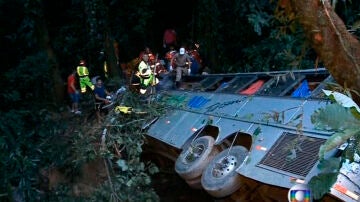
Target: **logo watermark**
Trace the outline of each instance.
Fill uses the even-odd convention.
[[[312,197],[310,188],[305,184],[297,184],[295,185],[289,189],[288,196],[288,201],[291,202],[312,202]]]

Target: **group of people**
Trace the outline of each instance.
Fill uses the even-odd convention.
[[[157,84],[156,75],[162,72],[174,72],[175,76],[174,85],[175,88],[180,88],[183,75],[195,75],[199,73],[201,68],[202,62],[199,52],[199,44],[196,43],[191,47],[182,46],[178,47],[177,37],[174,29],[166,29],[164,33],[163,40],[164,55],[163,60],[159,60],[158,54],[154,55],[149,47],[145,47],[145,49],[140,53],[139,58],[141,61],[138,66],[138,74],[137,74],[140,78],[141,91],[148,86]]]
[[[96,116],[99,123],[101,123],[102,117],[102,110],[103,106],[108,104],[112,101],[106,98],[112,94],[104,87],[101,77],[96,77],[95,81],[91,81],[89,75],[89,71],[86,65],[86,61],[82,59],[79,64],[72,72],[67,78],[67,91],[71,101],[71,113],[78,114],[76,115],[83,113],[79,109],[80,98],[80,94],[85,94],[88,89],[92,90],[95,100],[95,104]],[[79,93],[79,89],[80,87],[80,91]]]
[[[158,60],[151,51],[149,47],[146,47],[144,51],[141,52],[140,57],[141,61],[138,67],[138,71],[141,77],[142,76],[142,72],[146,73],[146,78],[152,70],[154,75],[158,74],[160,69],[162,72],[163,68],[165,72],[175,72],[175,79],[174,84],[176,88],[179,88],[183,75],[194,75],[198,74],[201,67],[202,62],[198,50],[198,43],[193,46],[197,48],[187,49],[182,45],[177,52],[174,47],[175,46],[170,46],[168,51],[165,54],[163,62],[164,67],[158,67],[155,65],[159,65],[162,63],[156,63]],[[145,67],[145,63],[146,65],[148,71],[144,71]],[[147,84],[144,85],[147,86]]]
[[[139,58],[141,61],[138,65],[138,70],[137,75],[140,79],[140,93],[144,94],[149,86],[153,86],[159,83],[159,80],[156,75],[165,72],[174,72],[175,78],[173,87],[180,88],[183,74],[184,75],[198,74],[202,63],[200,56],[198,52],[199,47],[198,43],[193,46],[188,48],[184,46],[178,47],[177,36],[174,29],[166,29],[164,33],[163,40],[164,55],[163,60],[160,60],[158,54],[154,55],[149,47],[147,47],[140,53]],[[100,123],[101,120],[101,108],[110,102],[106,97],[111,94],[104,87],[102,79],[99,76],[95,81],[91,81],[89,75],[89,71],[86,65],[86,60],[80,60],[78,65],[67,78],[67,91],[71,100],[71,113],[78,114],[82,113],[79,108],[80,95],[86,93],[89,88],[94,95],[96,106],[96,114]]]

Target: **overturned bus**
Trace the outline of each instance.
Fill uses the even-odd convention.
[[[154,153],[166,157],[174,162],[174,169],[189,186],[196,189],[203,189],[215,198],[231,197],[236,201],[285,201],[295,199],[300,201],[293,188],[300,184],[307,184],[311,178],[319,173],[319,148],[333,133],[332,131],[320,130],[312,123],[311,116],[315,111],[331,103],[323,93],[322,89],[329,89],[329,84],[335,82],[325,68],[287,72],[288,71],[229,74],[218,74],[202,76],[185,77],[182,86],[183,90],[171,90],[161,94],[163,100],[171,107],[148,128],[147,137]],[[336,182],[325,196],[333,201],[359,201],[360,189],[357,165],[355,161],[350,168],[342,168]],[[327,153],[328,156],[335,156],[345,149],[346,143]],[[309,193],[305,191],[302,199],[309,199]],[[274,193],[270,187],[280,191]],[[264,184],[267,188],[261,189]]]

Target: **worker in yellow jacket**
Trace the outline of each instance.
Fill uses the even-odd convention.
[[[87,66],[86,68],[86,64],[85,60],[80,60],[79,66],[77,66],[77,73],[79,77],[79,81],[81,93],[86,93],[86,88],[87,86],[93,90],[95,89],[95,87],[93,83],[91,81],[89,77],[89,72]]]
[[[155,76],[149,64],[149,58],[148,54],[143,54],[142,56],[142,60],[139,65],[138,68],[137,76],[140,78],[140,92],[141,94],[145,94],[149,86],[154,86],[159,83],[159,79],[155,77]]]

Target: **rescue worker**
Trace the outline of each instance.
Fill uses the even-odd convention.
[[[94,84],[91,81],[89,77],[89,72],[87,66],[86,68],[86,64],[85,60],[81,59],[79,63],[79,66],[77,66],[77,73],[79,77],[79,81],[81,93],[86,93],[87,87],[87,85],[90,89],[94,90],[95,88]]]
[[[171,46],[176,46],[177,44],[177,35],[176,31],[172,28],[169,28],[164,31],[163,40],[163,48],[169,48]]]
[[[198,74],[200,70],[202,67],[202,60],[199,53],[199,47],[200,47],[198,43],[195,43],[193,46],[192,50],[189,51],[189,54],[191,58],[192,63],[190,69],[191,69],[190,74],[190,75],[194,75]]]
[[[68,76],[67,81],[67,88],[68,94],[71,100],[71,113],[80,114],[81,114],[81,111],[78,110],[79,106],[79,103],[80,97],[78,89],[75,87],[77,86],[76,83],[77,83],[76,78],[76,70],[74,69],[72,73]]]
[[[174,47],[175,46],[170,46],[170,50],[166,53],[165,57],[166,61],[166,67],[168,72],[174,71],[173,70],[173,65],[175,64],[171,64],[172,59],[177,52]]]
[[[140,79],[140,92],[141,94],[145,94],[147,89],[149,86],[153,86],[159,83],[159,81],[155,76],[150,67],[149,62],[149,55],[147,54],[143,54],[142,56],[142,60],[139,65],[138,68],[138,73],[137,75]]]
[[[191,60],[190,56],[186,53],[185,52],[185,48],[181,47],[178,54],[177,52],[173,57],[171,63],[172,65],[173,63],[176,67],[176,73],[175,84],[176,88],[180,88],[181,85],[182,75],[188,75],[189,73],[189,69],[191,65]]]
[[[148,63],[149,61],[150,65],[154,65],[155,63],[156,58],[155,55],[154,55],[149,47],[145,47],[144,51],[140,52],[139,57],[141,61],[143,55],[146,54],[149,56]]]

